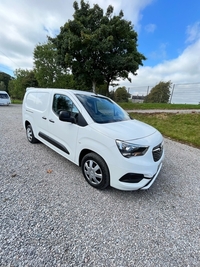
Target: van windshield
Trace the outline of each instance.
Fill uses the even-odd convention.
[[[8,99],[8,95],[5,93],[0,93],[0,98],[3,99]]]
[[[92,95],[76,94],[76,96],[82,104],[89,114],[94,121],[98,123],[108,123],[121,121],[130,120],[129,114],[125,112],[125,111],[112,101],[108,98],[97,95]]]

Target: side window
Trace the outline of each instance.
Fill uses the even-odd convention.
[[[67,111],[71,112],[72,116],[76,117],[79,113],[79,111],[74,104],[70,98],[64,95],[59,94],[55,94],[54,96],[53,103],[53,107],[52,107],[54,112],[58,115],[59,115],[60,111]]]

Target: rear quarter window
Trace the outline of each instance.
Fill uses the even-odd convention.
[[[34,109],[35,107],[36,100],[37,94],[36,92],[30,92],[27,94],[26,101],[26,105],[29,109],[30,108]]]
[[[29,92],[26,98],[26,105],[28,108],[35,109],[42,112],[46,110],[48,106],[49,100],[49,93],[47,92]]]
[[[36,104],[36,108],[37,110],[42,112],[44,111],[48,108],[49,98],[49,93],[47,92],[39,92],[38,94],[37,92]]]

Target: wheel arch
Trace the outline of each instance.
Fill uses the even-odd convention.
[[[80,153],[79,158],[79,162],[78,163],[80,168],[82,160],[85,155],[89,153],[94,153],[98,154],[92,150],[88,149],[83,149]]]
[[[24,124],[25,128],[26,129],[28,125],[32,125],[31,124],[27,119]]]
[[[84,149],[80,152],[79,159],[79,163],[78,161],[79,167],[81,167],[81,163],[84,156],[90,153],[94,153],[100,157],[102,158],[102,159],[105,163],[108,169],[108,170],[110,174],[110,171],[107,163],[102,156],[93,150],[89,149]]]

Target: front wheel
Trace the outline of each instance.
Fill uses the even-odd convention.
[[[108,168],[104,160],[98,155],[94,153],[89,153],[84,156],[81,163],[81,166],[83,174],[87,182],[92,186],[98,189],[105,189],[110,183],[110,177]]]
[[[26,130],[26,134],[27,138],[30,143],[36,143],[39,141],[35,138],[32,128],[30,124],[28,126],[27,124]]]

